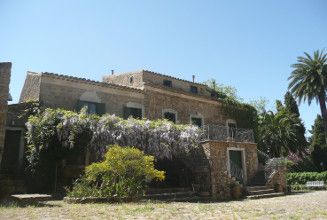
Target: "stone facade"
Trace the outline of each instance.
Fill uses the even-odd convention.
[[[228,119],[222,111],[221,102],[211,96],[208,87],[202,84],[186,81],[148,71],[136,72],[117,75],[106,76],[102,79],[106,82],[99,82],[73,77],[48,73],[40,73],[28,72],[20,99],[21,103],[32,100],[36,100],[40,102],[42,106],[54,108],[60,107],[70,110],[76,110],[76,106],[79,101],[84,101],[104,104],[106,113],[114,114],[121,117],[124,116],[124,107],[129,107],[141,109],[142,113],[142,117],[152,119],[163,118],[166,111],[173,112],[176,116],[176,123],[191,124],[191,118],[198,118],[202,121],[202,125],[207,124],[218,124],[225,125]],[[163,85],[163,80],[171,80],[173,87],[167,87]],[[189,88],[196,85],[198,93],[192,93]],[[130,78],[133,77],[132,84]]]
[[[44,73],[35,73],[29,72],[25,82],[25,85],[21,94],[20,102],[25,102],[36,97],[35,93],[39,95],[37,101],[39,101],[43,107],[58,108],[63,108],[74,111],[77,107],[78,101],[85,101],[95,103],[103,103],[105,106],[105,112],[122,117],[123,115],[123,107],[131,103],[136,103],[143,107],[144,96],[143,91],[139,89],[134,89],[121,86],[112,85],[105,83],[84,80],[80,78]],[[32,94],[32,96],[26,96],[26,94]],[[32,81],[36,83],[29,82]]]
[[[190,86],[194,86],[198,88],[198,93],[196,94],[207,97],[211,97],[211,93],[209,88],[206,85],[185,80],[176,78],[171,76],[165,75],[147,70],[140,70],[140,71],[124,73],[120,74],[108,75],[103,77],[103,81],[109,83],[121,85],[128,86],[136,88],[143,88],[151,86],[159,87],[163,87],[163,81],[166,80],[171,81],[171,87],[164,86],[164,90],[170,90],[176,92],[181,92],[190,93]]]
[[[8,62],[6,63],[0,63],[0,163],[1,165],[2,156],[4,149],[5,128],[6,124],[7,105],[7,101],[9,96],[9,84],[10,80],[11,68],[12,64]]]
[[[210,166],[211,186],[211,191],[212,195],[219,199],[230,199],[230,190],[231,178],[230,173],[229,154],[229,150],[237,150],[242,152],[242,157],[244,180],[243,185],[246,185],[249,180],[254,177],[258,167],[257,149],[257,145],[254,143],[245,143],[222,141],[207,141],[202,143],[203,148],[206,156],[209,161]]]
[[[28,72],[20,99],[20,105],[31,100],[38,101],[42,107],[59,108],[63,108],[69,110],[76,110],[80,101],[104,105],[104,113],[114,114],[121,117],[126,116],[125,108],[131,108],[141,110],[143,118],[154,119],[164,118],[167,112],[175,115],[176,123],[187,124],[193,123],[194,118],[201,121],[201,125],[226,125],[226,123],[234,120],[226,117],[223,111],[221,102],[211,94],[211,90],[205,85],[184,80],[149,71],[144,70],[135,72],[118,75],[112,75],[103,77],[103,82],[92,81],[87,79],[49,73],[42,73]],[[204,186],[205,190],[210,189],[212,194],[219,199],[229,199],[229,186],[231,181],[229,159],[229,150],[241,150],[243,156],[244,184],[255,175],[258,166],[257,151],[257,147],[255,143],[249,143],[230,141],[225,140],[223,141],[207,141],[202,143],[205,155],[205,160],[209,160],[210,166],[200,166],[193,171],[198,178],[198,184],[201,185],[201,181],[208,182],[204,179],[210,179],[209,187]],[[166,85],[166,81],[171,81]]]

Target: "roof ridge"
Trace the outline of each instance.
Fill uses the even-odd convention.
[[[151,74],[155,74],[161,76],[168,77],[173,79],[182,81],[195,84],[199,85],[206,86],[204,83],[200,83],[194,82],[184,79],[179,78],[169,75],[164,74],[157,72],[156,72],[149,70],[144,69],[141,71],[151,73]]]
[[[72,80],[76,80],[81,81],[86,83],[95,84],[102,86],[108,86],[122,88],[134,90],[140,91],[144,91],[143,90],[139,88],[135,88],[133,87],[116,84],[99,81],[93,80],[86,78],[78,77],[67,75],[55,73],[49,72],[42,72],[39,74],[53,77],[58,77]]]

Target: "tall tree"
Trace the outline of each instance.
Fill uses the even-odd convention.
[[[327,117],[326,100],[327,78],[327,54],[322,51],[316,50],[312,56],[305,52],[303,57],[299,56],[296,63],[290,66],[294,68],[289,78],[290,81],[289,86],[290,92],[298,99],[300,103],[307,100],[309,105],[314,99],[319,103],[323,120],[325,136],[325,141],[327,144]]]
[[[296,142],[296,130],[297,124],[294,124],[294,119],[292,115],[287,112],[282,107],[276,114],[271,111],[265,112],[260,115],[259,122],[259,146],[261,150],[268,153],[270,157],[276,157],[287,156],[290,152],[294,152],[297,150],[293,148],[294,145],[289,143]]]
[[[299,124],[298,125],[296,128],[296,143],[293,143],[297,146],[295,146],[298,150],[300,154],[304,153],[306,148],[308,147],[308,143],[305,137],[305,133],[306,131],[303,123],[300,117],[298,106],[295,100],[290,92],[287,92],[284,97],[284,100],[285,110],[291,114],[293,114],[294,122],[295,124]]]
[[[287,110],[292,113],[296,115],[298,118],[300,115],[299,110],[296,101],[290,92],[288,90],[284,96],[284,104]]]
[[[310,146],[312,153],[311,152],[312,159],[316,167],[320,169],[321,170],[326,170],[327,168],[327,145],[325,142],[325,135],[324,131],[323,120],[321,116],[317,114],[317,118],[315,119],[314,124],[311,131],[312,135],[310,139],[311,144],[310,145]]]

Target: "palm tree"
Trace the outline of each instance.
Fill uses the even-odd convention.
[[[296,135],[295,130],[298,124],[294,124],[293,116],[283,110],[279,111],[275,114],[271,111],[265,112],[260,115],[259,120],[259,145],[262,151],[267,152],[270,157],[279,157],[288,155],[289,152],[296,152],[296,148],[295,150],[290,143],[296,142]]]
[[[289,78],[290,81],[289,88],[294,97],[298,99],[300,103],[307,100],[309,105],[311,104],[312,100],[316,100],[320,104],[321,114],[323,119],[324,125],[324,129],[326,138],[325,140],[327,144],[327,119],[326,100],[327,78],[327,54],[322,50],[320,51],[318,50],[314,52],[313,57],[305,52],[305,57],[297,57],[297,63],[290,66],[294,68]]]

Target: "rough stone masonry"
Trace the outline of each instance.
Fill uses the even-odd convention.
[[[6,123],[6,119],[8,103],[7,104],[9,93],[9,86],[11,71],[12,64],[9,62],[1,62],[0,65],[0,165],[1,163],[2,157],[4,150],[5,127]]]

